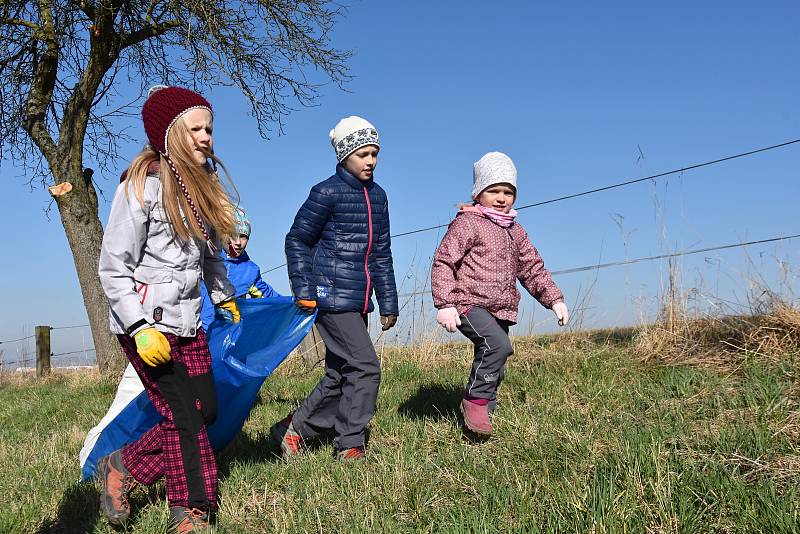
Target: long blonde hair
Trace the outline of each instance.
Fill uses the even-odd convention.
[[[183,241],[193,238],[206,240],[206,236],[195,220],[192,208],[182,191],[171,165],[170,160],[178,173],[200,217],[224,244],[235,232],[234,208],[238,203],[238,193],[222,161],[213,154],[208,155],[214,163],[213,169],[197,163],[193,156],[194,149],[184,117],[181,117],[170,130],[168,137],[169,159],[148,146],[136,156],[129,167],[126,179],[127,186],[132,186],[139,202],[143,207],[145,180],[150,166],[155,162],[159,163],[162,186],[162,204],[175,234]],[[222,183],[216,169],[217,165],[223,169],[235,199],[233,199]]]

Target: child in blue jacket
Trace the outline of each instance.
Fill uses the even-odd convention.
[[[282,296],[261,278],[260,268],[249,256],[245,251],[251,232],[251,225],[243,209],[236,207],[235,220],[235,228],[236,236],[229,241],[227,250],[220,250],[219,255],[225,266],[228,278],[235,289],[237,298],[247,297],[260,298],[278,297]],[[215,316],[215,308],[208,296],[205,284],[201,284],[202,301],[201,318],[203,328],[207,331]]]
[[[338,164],[334,175],[312,187],[309,197],[300,208],[286,237],[285,246],[289,276],[297,305],[310,312],[318,310],[316,325],[326,346],[325,376],[295,412],[271,427],[272,439],[279,444],[285,457],[301,453],[304,442],[334,429],[334,455],[341,460],[362,460],[365,456],[365,434],[367,425],[375,413],[380,377],[379,361],[367,329],[367,314],[373,311],[372,292],[376,293],[383,331],[395,325],[398,313],[398,301],[392,261],[387,193],[374,181],[373,175],[380,146],[377,131],[370,123],[359,117],[352,116],[341,120],[330,133]]]

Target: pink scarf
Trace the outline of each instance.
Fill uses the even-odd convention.
[[[504,228],[508,228],[513,224],[518,212],[512,209],[509,213],[503,213],[492,208],[488,208],[478,204],[473,206],[465,206],[461,208],[461,211],[468,212],[474,212],[479,213]]]

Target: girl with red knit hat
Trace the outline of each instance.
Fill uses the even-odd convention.
[[[185,88],[160,86],[152,89],[141,111],[149,144],[133,161],[116,191],[102,245],[98,274],[110,306],[110,324],[127,357],[141,379],[151,401],[163,419],[140,438],[98,461],[97,475],[101,483],[101,509],[113,525],[123,524],[130,514],[129,493],[136,484],[152,484],[164,476],[172,526],[178,532],[210,532],[209,514],[217,507],[217,468],[206,429],[216,416],[216,396],[211,369],[211,359],[200,319],[202,279],[214,304],[227,310],[235,323],[240,319],[234,291],[216,250],[235,232],[233,205],[215,170],[222,163],[213,154],[211,105],[200,95]]]
[[[515,220],[517,213],[512,207],[517,195],[517,171],[511,159],[501,152],[489,152],[473,165],[472,205],[463,207],[451,223],[434,256],[431,274],[431,286],[439,324],[451,333],[458,330],[474,344],[473,364],[461,405],[466,430],[481,436],[490,436],[493,431],[490,417],[496,403],[497,393],[505,373],[506,360],[514,352],[508,334],[510,326],[516,323],[520,294],[515,285],[518,279],[528,292],[545,307],[551,309],[562,326],[568,322],[569,314],[563,295],[554,282],[541,257],[521,225]]]

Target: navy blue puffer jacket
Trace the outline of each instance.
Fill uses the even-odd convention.
[[[290,281],[295,298],[317,300],[319,310],[336,312],[351,311],[366,313],[373,311],[371,296],[375,290],[381,315],[397,315],[399,311],[391,250],[388,205],[385,191],[372,180],[360,181],[338,164],[336,174],[312,188],[308,198],[300,208],[285,241],[285,248]]]

